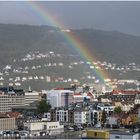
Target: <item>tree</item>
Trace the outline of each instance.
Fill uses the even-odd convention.
[[[107,116],[107,115],[104,109],[102,113],[101,122],[101,123],[103,127],[106,122]]]
[[[76,84],[72,84],[71,87],[74,92],[75,92],[75,91],[77,87],[77,85]]]
[[[116,107],[115,106],[114,113],[119,114],[123,111],[122,110],[120,106]]]
[[[41,100],[38,105],[37,108],[37,112],[40,113],[48,112],[51,108],[51,107],[50,103],[47,103],[46,100]]]
[[[84,92],[88,92],[90,88],[87,84],[84,88],[83,87]]]

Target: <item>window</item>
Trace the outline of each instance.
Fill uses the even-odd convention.
[[[115,136],[116,139],[117,137],[117,139],[121,137],[119,136]]]
[[[97,137],[97,132],[94,133],[95,137]]]

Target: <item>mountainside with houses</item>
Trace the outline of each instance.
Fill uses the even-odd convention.
[[[94,69],[100,69],[109,73],[110,77],[120,79],[138,79],[140,71],[139,55],[140,49],[140,37],[134,36],[129,35],[118,32],[111,32],[91,29],[71,30],[70,31],[86,44],[86,48],[93,52],[95,58],[98,58],[98,61],[88,62],[82,59],[76,51],[70,45],[60,33],[63,32],[67,32],[67,30],[60,30],[60,29],[48,26],[38,26],[20,25],[4,24],[0,24],[0,86],[8,85],[13,86],[26,87],[26,89],[30,86],[37,89],[44,89],[48,87],[52,88],[56,86],[67,86],[74,82],[76,83],[80,82],[85,83],[91,82],[92,83],[98,83],[100,82],[96,74]]]

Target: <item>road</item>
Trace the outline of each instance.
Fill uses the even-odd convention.
[[[57,135],[49,136],[40,136],[34,138],[36,139],[80,139],[81,137],[82,131],[66,131],[62,133]]]
[[[28,139],[81,139],[82,135],[82,134],[84,130],[78,131],[73,131],[67,130],[62,133],[57,135],[49,136],[48,135],[42,136],[28,137]],[[98,130],[113,131],[113,130],[118,131],[128,131],[128,129],[121,129],[123,128],[117,129],[107,129],[93,128],[86,128],[85,130],[89,129]]]

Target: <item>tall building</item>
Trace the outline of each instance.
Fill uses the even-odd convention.
[[[51,121],[58,121],[62,124],[67,125],[68,124],[72,124],[73,126],[74,122],[74,110],[70,110],[67,108],[55,108],[50,110]]]
[[[12,107],[23,106],[24,104],[24,94],[22,93],[7,93],[9,94],[4,93],[0,93],[0,112],[8,112],[12,110]]]
[[[41,94],[41,93],[34,91],[28,91],[30,92],[25,92],[24,97],[24,105],[29,105],[34,102],[39,101],[40,101],[42,97]]]
[[[56,110],[56,121],[58,121],[63,124],[68,122],[68,110],[60,109],[62,110]]]
[[[89,124],[93,125],[100,124],[101,124],[102,111],[100,110],[90,109],[89,112]]]
[[[74,113],[74,123],[78,125],[79,123],[79,125],[86,124],[88,123],[89,119],[89,114],[88,110],[83,110],[79,109],[81,110],[75,110]]]
[[[47,99],[50,103],[52,106],[53,107],[59,107],[66,106],[73,102],[73,94],[74,92],[70,90],[60,89],[52,89],[54,90],[50,90],[47,94]]]

